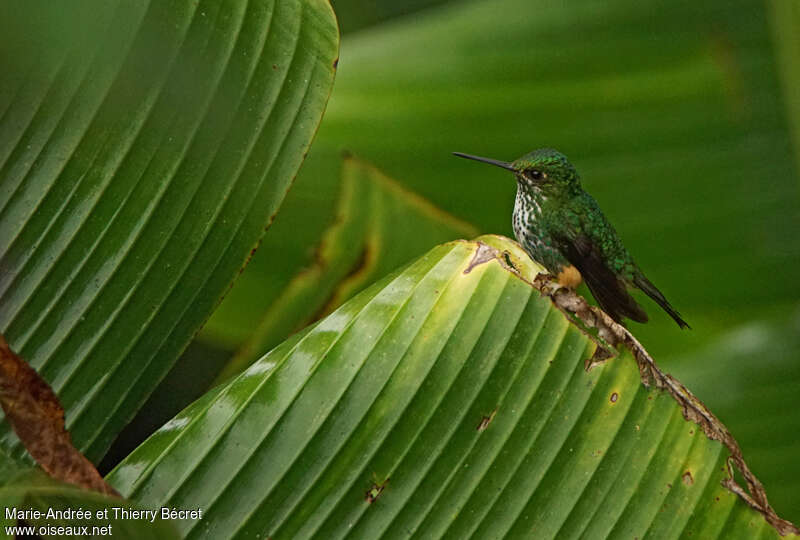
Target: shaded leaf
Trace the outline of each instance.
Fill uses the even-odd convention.
[[[342,167],[340,193],[335,217],[316,249],[313,264],[296,275],[276,300],[268,304],[263,303],[259,292],[271,269],[265,266],[268,258],[259,258],[210,320],[204,332],[204,337],[229,343],[244,340],[240,350],[220,378],[225,378],[241,370],[296,330],[325,315],[370,284],[413,259],[434,245],[457,238],[474,236],[477,232],[474,227],[443,212],[418,196],[406,190],[371,166],[353,157],[346,157]],[[261,319],[254,328],[254,319]]]
[[[67,411],[67,425],[78,448],[96,460],[174,362],[240,270],[278,208],[310,144],[331,88],[337,53],[337,33],[333,13],[325,0],[229,2],[181,0],[173,2],[3,2],[0,6],[1,63],[0,108],[4,115],[0,134],[0,327],[13,347],[50,382]],[[15,444],[6,427],[3,445]]]
[[[360,293],[317,324],[287,340],[226,385],[216,388],[165,425],[109,474],[109,483],[143,505],[172,504],[205,508],[204,527],[185,525],[180,532],[187,537],[358,538],[395,537],[575,537],[587,532],[594,537],[730,538],[779,537],[763,516],[722,485],[739,489],[728,472],[728,451],[737,449],[722,425],[675,380],[659,372],[630,334],[587,306],[578,296],[557,289],[550,292],[557,307],[532,284],[540,269],[513,242],[497,237],[481,237],[478,242],[458,241],[435,248],[402,271]],[[637,358],[626,352],[586,372],[583,364],[602,350],[586,325],[597,327],[600,337],[621,339]],[[741,494],[787,532],[792,526],[771,513],[763,493],[740,461],[752,491]],[[641,375],[654,386],[642,386]]]

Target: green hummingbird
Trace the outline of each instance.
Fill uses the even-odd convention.
[[[512,221],[514,233],[518,241],[531,258],[541,264],[564,285],[574,288],[584,279],[602,309],[618,323],[624,316],[642,324],[648,320],[647,314],[628,292],[629,287],[639,288],[658,304],[683,328],[690,328],[660,291],[648,280],[625,248],[616,231],[608,221],[593,198],[582,189],[577,171],[564,155],[553,149],[537,149],[510,163],[462,153],[454,152],[456,156],[491,164],[513,172],[518,183]]]

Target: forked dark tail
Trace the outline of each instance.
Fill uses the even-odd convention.
[[[680,328],[684,328],[691,329],[688,323],[683,320],[677,310],[674,309],[659,290],[645,277],[640,274],[634,277],[634,284],[651,298],[658,304],[673,318]]]

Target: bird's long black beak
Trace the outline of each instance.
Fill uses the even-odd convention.
[[[501,161],[489,158],[481,157],[458,152],[453,152],[453,155],[464,158],[486,163],[514,172],[518,172],[512,167],[511,163]]]

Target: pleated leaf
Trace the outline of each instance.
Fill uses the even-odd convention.
[[[323,320],[287,340],[226,385],[211,392],[166,424],[108,475],[109,483],[140,504],[205,508],[203,523],[178,523],[182,534],[190,538],[479,538],[676,537],[713,538],[772,538],[778,535],[762,516],[720,484],[728,475],[728,450],[683,416],[683,410],[668,392],[643,387],[636,362],[626,353],[588,372],[583,365],[596,349],[594,341],[527,282],[540,271],[510,240],[482,236],[478,242],[457,241],[435,248],[406,268],[362,292]]]
[[[325,0],[175,1],[155,2],[3,2],[0,6],[0,71],[0,280],[0,328],[13,348],[43,374],[60,396],[74,441],[91,459],[99,458],[211,312],[245,262],[277,210],[309,146],[327,100],[334,75],[338,36],[333,13]],[[15,444],[6,429],[3,445]]]

